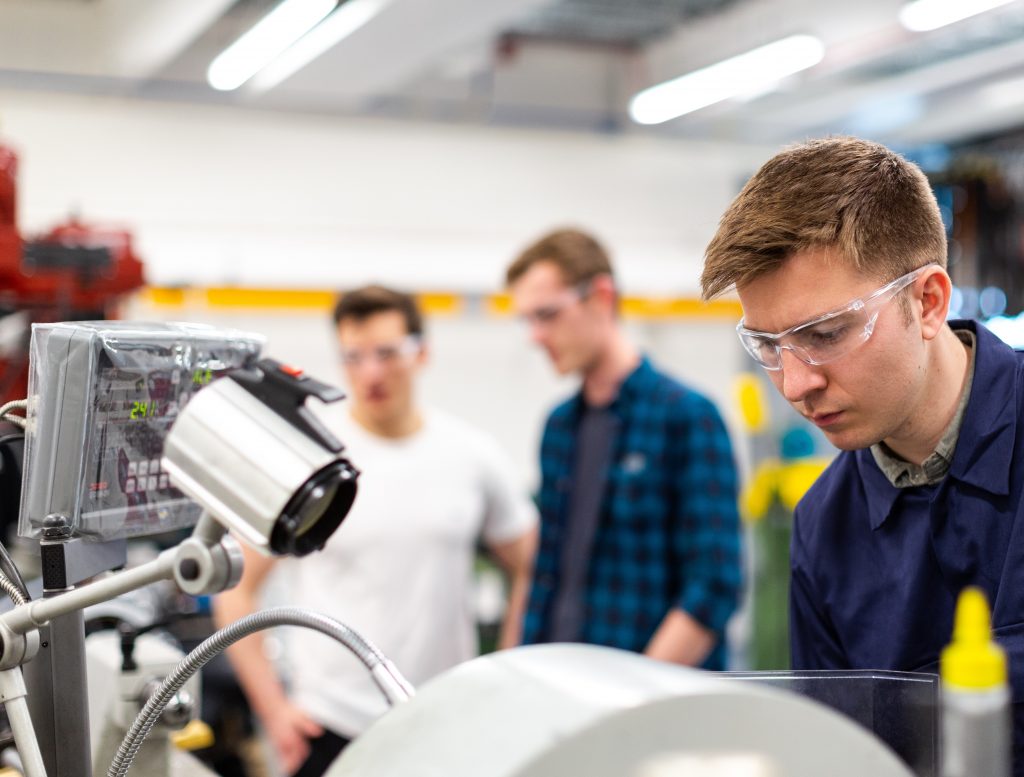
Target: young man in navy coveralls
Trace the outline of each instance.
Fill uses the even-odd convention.
[[[842,451],[796,508],[791,553],[791,644],[794,669],[883,669],[936,672],[941,648],[951,640],[955,598],[967,584],[982,587],[992,605],[995,636],[1008,653],[1014,705],[1015,775],[1024,776],[1024,400],[1024,355],[1016,353],[976,322],[946,320],[953,285],[946,271],[946,233],[928,181],[917,167],[882,146],[854,138],[840,137],[808,142],[785,150],[761,167],[728,209],[708,250],[701,284],[708,299],[735,285],[744,309],[739,338],[789,402]]]

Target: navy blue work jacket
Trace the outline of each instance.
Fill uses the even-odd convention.
[[[1015,776],[1024,777],[1024,474],[1024,354],[1014,352],[981,325],[956,320],[953,328],[967,328],[976,333],[974,382],[948,475],[937,485],[899,489],[892,486],[867,449],[841,453],[797,506],[792,543],[791,644],[794,669],[882,669],[937,672],[940,651],[951,639],[955,601],[963,586],[980,585],[992,604],[995,636],[1008,653],[1014,701]]]

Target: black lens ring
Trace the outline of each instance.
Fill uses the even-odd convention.
[[[338,459],[310,477],[290,499],[275,524],[270,536],[270,549],[274,554],[301,556],[320,549],[342,522],[352,506],[356,495],[358,471],[346,459]],[[309,501],[318,489],[329,489],[336,484],[337,488],[322,516],[309,530],[300,536],[296,535]]]

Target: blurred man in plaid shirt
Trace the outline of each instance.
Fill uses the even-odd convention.
[[[719,413],[709,400],[656,369],[623,334],[617,315],[617,292],[608,255],[595,238],[573,229],[547,235],[524,251],[506,271],[515,309],[560,374],[579,374],[582,388],[550,413],[541,444],[541,539],[523,631],[523,642],[586,642],[635,651],[663,660],[718,669],[725,667],[724,629],[738,602],[741,584],[736,471],[730,443]]]

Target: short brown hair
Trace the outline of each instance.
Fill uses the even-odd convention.
[[[341,293],[333,311],[333,320],[336,327],[346,320],[363,321],[376,314],[393,311],[399,312],[403,316],[408,334],[420,336],[424,330],[422,315],[414,297],[407,293],[379,285],[369,285]]]
[[[608,253],[595,237],[576,229],[560,229],[547,234],[522,251],[506,271],[506,285],[512,285],[535,265],[542,262],[548,262],[558,267],[567,285],[577,285],[604,274],[614,276]]]
[[[880,144],[844,136],[814,140],[789,147],[768,161],[748,182],[724,214],[716,234],[706,250],[701,285],[705,300],[779,268],[794,253],[813,248],[833,248],[859,271],[881,280],[891,280],[930,262],[946,266],[946,233],[934,194],[924,173],[915,165]]]

